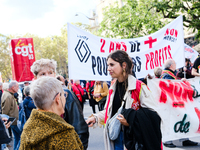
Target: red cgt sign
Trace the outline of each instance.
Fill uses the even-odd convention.
[[[11,56],[11,64],[12,68],[13,80],[15,80],[19,82],[26,81],[31,81],[34,77],[34,76],[30,70],[31,65],[32,65],[35,60],[35,56],[33,43],[33,39],[31,38],[21,38],[17,39],[12,39],[10,44],[11,48],[11,52],[10,50]]]

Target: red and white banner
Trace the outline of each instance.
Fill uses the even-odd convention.
[[[68,23],[68,60],[69,78],[72,79],[97,80],[105,81],[109,81],[111,78],[107,70],[107,63],[106,59],[109,54],[113,51],[118,50],[123,50],[127,52],[132,59],[135,64],[133,70],[135,71],[137,79],[144,77],[148,74],[153,74],[153,69],[156,67],[160,67],[164,68],[164,63],[167,59],[172,58],[175,60],[177,68],[183,67],[185,63],[184,46],[183,23],[182,15],[158,31],[150,35],[138,38],[130,39],[113,39],[100,37],[93,35],[74,26]]]
[[[156,104],[158,105],[156,110],[160,116],[162,120],[162,137],[163,141],[176,140],[176,139],[187,138],[193,137],[200,136],[200,78],[191,78],[193,79],[189,79],[185,82],[178,80],[155,79],[151,79],[147,81],[149,89],[150,89],[154,98],[158,103]]]
[[[26,81],[31,81],[34,76],[30,70],[31,65],[32,65],[35,60],[35,55],[34,50],[33,39],[31,38],[21,38],[17,39],[12,39],[10,44],[11,48],[10,54],[11,60],[12,72],[13,76],[13,80],[15,80],[19,82]]]
[[[185,44],[184,43],[185,54],[185,58],[189,58],[192,63],[194,63],[194,61],[195,61],[199,54],[196,50],[192,49],[189,45]]]

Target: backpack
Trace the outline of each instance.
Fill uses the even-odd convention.
[[[26,117],[24,104],[22,102],[21,109],[19,112],[19,118],[17,122],[17,125],[20,131],[22,132],[24,125],[25,124],[27,120]]]

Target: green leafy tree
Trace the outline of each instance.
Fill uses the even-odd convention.
[[[9,45],[8,44],[10,40],[10,38],[6,36],[0,34],[0,71],[2,75],[2,78],[5,82],[6,81],[12,78],[11,62],[10,57]]]
[[[40,37],[36,35],[31,34],[27,34],[23,36],[26,37],[31,37],[33,38],[35,55],[36,55],[36,60],[43,58],[51,59],[55,59],[53,60],[57,61],[57,73],[63,75],[67,76],[67,68],[66,64],[67,52],[67,39],[63,35],[59,36],[51,36],[43,38]]]
[[[184,26],[188,28],[193,30],[193,32],[197,32],[196,37],[200,39],[200,1],[198,0],[154,0],[153,2],[152,9],[156,9],[156,12],[161,13],[162,13],[163,17],[165,18],[169,18],[173,19],[178,17],[181,13],[183,16]]]
[[[156,32],[156,31],[164,26],[167,22],[167,21],[160,20],[163,18],[161,13],[156,12],[156,8],[152,8],[153,3],[152,0],[124,0],[125,5],[120,8],[117,4],[112,6],[109,6],[104,9],[104,16],[103,20],[100,25],[100,29],[98,35],[106,37],[115,38],[119,37],[122,38],[130,38],[139,37]]]

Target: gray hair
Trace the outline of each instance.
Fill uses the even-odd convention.
[[[1,89],[5,90],[8,90],[9,86],[9,83],[3,83],[3,88]]]
[[[52,106],[54,98],[55,97],[57,93],[62,93],[62,86],[60,81],[55,78],[46,76],[44,77],[42,77],[36,80],[31,83],[30,90],[30,95],[34,101],[34,103],[37,107],[37,108],[45,110],[50,108]]]
[[[52,60],[48,59],[43,59],[42,57],[42,59],[35,61],[31,67],[31,71],[36,77],[40,71],[45,68],[53,69],[51,70],[56,73],[57,62],[55,60],[51,59]]]
[[[9,83],[9,87],[8,88],[10,89],[14,86],[18,84],[18,82],[14,80]]]
[[[164,66],[165,68],[169,69],[173,63],[173,59],[169,59],[165,62]]]
[[[22,93],[26,96],[29,96],[30,94],[30,86],[25,86],[24,89],[24,93]]]
[[[155,68],[154,69],[154,73],[156,77],[160,78],[160,77],[162,73],[162,68],[158,67],[157,67]]]

